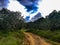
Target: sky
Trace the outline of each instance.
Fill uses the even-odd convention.
[[[39,7],[41,8],[39,9],[43,16],[44,18],[47,14],[48,16],[50,12],[51,13],[54,9],[55,10],[59,11],[60,9],[60,0],[42,0],[42,2],[41,2]]]
[[[19,12],[22,12],[22,16],[24,16],[24,19],[26,16],[30,16],[30,19],[39,12],[34,9],[35,8],[34,6],[35,4],[33,5],[33,9],[31,11],[28,12],[27,9],[25,8],[26,7],[20,4],[20,2],[17,1],[17,0],[10,0],[9,6],[7,7],[9,10],[11,10],[11,11],[19,11]],[[27,1],[26,4],[30,4],[30,3],[27,3],[28,1]],[[34,11],[36,11],[35,13]],[[25,3],[25,2],[23,1]],[[28,9],[28,10],[30,10]],[[35,10],[33,11],[33,10]],[[32,6],[31,6],[32,7]],[[37,9],[37,8],[36,8]],[[33,13],[32,13],[33,12]]]
[[[60,0],[42,0],[41,2],[39,2],[39,11],[43,17],[44,17],[53,11],[53,10],[56,10],[59,11],[60,10]],[[12,10],[12,11],[20,11],[20,12],[23,12],[22,15],[24,15],[25,18],[26,16],[31,15],[32,18],[34,15],[30,14],[26,12],[26,9],[24,9],[24,6],[20,5],[19,2],[18,2],[15,0],[15,1],[12,0],[12,1],[10,1],[10,4],[9,4],[8,9]],[[20,9],[20,10],[19,10]],[[25,12],[25,13],[24,12]],[[37,12],[36,13],[37,13]],[[26,14],[26,15],[25,15]]]

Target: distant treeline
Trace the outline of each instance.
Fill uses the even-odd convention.
[[[46,18],[41,17],[41,18],[34,22],[25,23],[25,21],[23,17],[22,17],[20,12],[16,12],[10,11],[6,9],[2,9],[0,12],[0,29],[3,30],[1,29],[5,30],[10,29],[11,30],[20,29],[25,28],[23,29],[36,30],[36,29],[43,30],[59,30],[60,28],[60,11],[56,12],[58,11],[55,10],[47,16],[46,17]]]
[[[44,30],[59,30],[60,28],[60,11],[58,12],[55,10],[47,16],[45,17],[47,18],[43,18],[43,17],[34,22],[27,23],[27,24],[26,28],[32,30],[37,30],[35,29]]]

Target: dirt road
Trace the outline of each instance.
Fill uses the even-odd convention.
[[[34,34],[30,33],[24,32],[25,36],[24,43],[27,45],[53,45],[47,42],[42,38]]]

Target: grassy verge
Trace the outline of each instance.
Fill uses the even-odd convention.
[[[23,45],[24,34],[20,31],[8,31],[7,33],[3,31],[2,33],[0,30],[0,45]]]

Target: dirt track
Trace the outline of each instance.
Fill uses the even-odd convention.
[[[24,32],[25,36],[25,37],[24,41],[26,45],[53,45],[47,42],[42,38],[38,36],[31,33]]]

